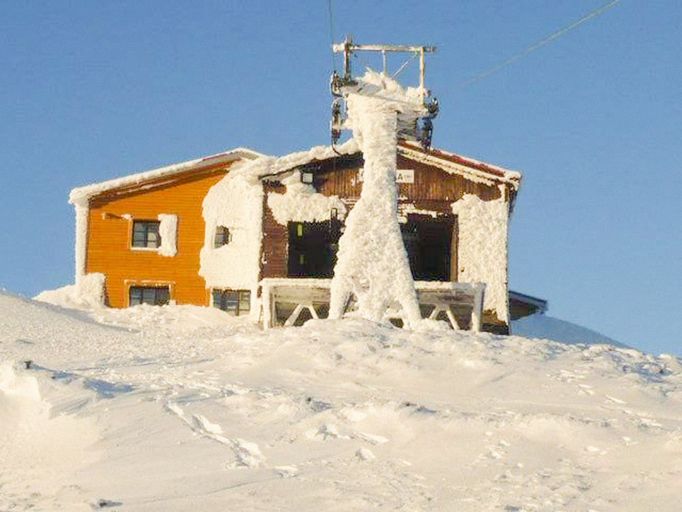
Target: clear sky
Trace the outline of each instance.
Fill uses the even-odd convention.
[[[463,86],[468,78],[493,66],[606,2],[601,0],[545,1],[349,1],[333,0],[335,39],[352,32],[357,42],[436,44],[439,52],[428,62],[427,83],[441,102],[441,113],[435,122],[434,145],[524,172],[524,180],[511,226],[510,275],[512,289],[549,299],[551,315],[586,325],[623,342],[649,351],[682,353],[682,200],[682,2],[623,0],[607,12],[483,80]],[[329,115],[330,29],[327,1],[213,1],[21,2],[0,0],[0,216],[0,286],[28,295],[73,281],[73,211],[66,201],[70,188],[243,145],[273,155],[327,143]]]

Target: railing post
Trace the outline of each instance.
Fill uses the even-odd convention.
[[[483,301],[484,297],[485,284],[479,283],[475,284],[474,302],[471,320],[471,330],[474,332],[480,332],[481,329]]]

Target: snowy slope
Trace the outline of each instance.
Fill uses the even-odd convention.
[[[600,333],[580,325],[543,314],[535,314],[513,321],[512,324],[512,331],[515,335],[522,336],[529,338],[537,338],[550,340],[573,344],[577,343],[588,344],[608,344],[623,348],[631,348]]]
[[[604,345],[584,346],[481,334],[445,332],[416,333],[356,320],[309,322],[305,327],[260,331],[249,323],[203,316],[206,310],[135,308],[114,313],[76,313],[0,293],[0,510],[91,510],[105,504],[125,511],[154,510],[341,510],[566,511],[679,510],[682,475],[682,363],[669,355],[657,357]],[[33,359],[33,370],[24,370],[21,360]],[[95,323],[99,316],[116,327]]]

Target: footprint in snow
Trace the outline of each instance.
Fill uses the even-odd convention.
[[[368,449],[363,447],[358,449],[355,454],[358,459],[365,461],[371,461],[376,459],[376,457],[372,451]]]
[[[210,422],[208,419],[203,416],[198,414],[193,414],[192,418],[195,428],[202,430],[207,433],[214,434],[222,434],[223,432],[222,428],[218,424]]]
[[[299,471],[297,467],[293,465],[288,465],[284,466],[277,466],[272,469],[282,478],[289,478],[293,477],[297,475]]]
[[[182,408],[173,402],[169,402],[165,405],[169,411],[175,414],[195,432],[230,447],[236,456],[236,461],[227,465],[228,468],[243,467],[255,468],[260,466],[265,463],[265,458],[256,443],[237,438],[233,439],[228,438],[223,435],[223,431],[220,425],[213,423],[203,416],[198,414],[193,414],[188,420]]]
[[[374,445],[383,444],[389,441],[389,439],[385,437],[379,435],[366,433],[364,432],[360,432],[357,434],[357,438],[361,439]]]
[[[588,445],[590,446],[585,447],[585,451],[589,453],[594,454],[604,455],[607,453],[606,451],[594,446]]]
[[[591,396],[595,394],[593,390],[591,385],[585,384],[578,384],[579,389],[580,387],[579,393],[582,394],[586,394]]]
[[[502,458],[507,455],[506,448],[510,448],[510,443],[503,439],[500,439],[496,445],[492,446],[487,446],[487,451],[486,456],[491,459],[495,459],[498,460]]]
[[[100,499],[90,505],[93,510],[98,510],[100,509],[118,507],[124,503],[111,500],[104,499]]]
[[[320,438],[320,436],[323,440],[332,439],[350,439],[349,436],[340,434],[336,425],[332,424],[322,424],[317,431],[309,432],[307,437]]]
[[[259,467],[264,464],[265,459],[257,443],[252,442],[237,438],[233,440],[228,440],[231,442],[237,461],[228,465],[227,467],[232,468],[242,467],[255,468]]]

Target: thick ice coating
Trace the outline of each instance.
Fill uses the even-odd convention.
[[[396,159],[398,125],[410,122],[424,111],[418,89],[404,89],[394,80],[384,75],[368,70],[355,90],[347,95],[348,117],[355,139],[364,156],[363,183],[361,197],[348,215],[344,232],[339,242],[338,258],[331,287],[330,318],[340,318],[352,293],[357,298],[359,314],[366,319],[381,321],[388,308],[398,304],[409,327],[415,327],[421,318],[412,276],[398,221],[397,210]]]

